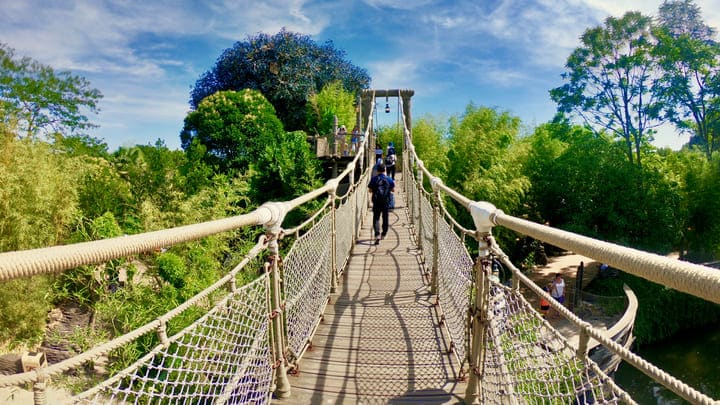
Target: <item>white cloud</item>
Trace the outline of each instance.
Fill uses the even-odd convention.
[[[433,2],[432,0],[364,0],[364,2],[372,7],[377,8],[389,8],[403,10],[409,10],[419,8]]]
[[[403,59],[387,60],[369,63],[368,69],[369,73],[372,78],[372,82],[371,87],[378,89],[403,88],[412,88],[417,78],[417,73],[418,65],[414,62],[409,61],[408,59],[402,58]]]

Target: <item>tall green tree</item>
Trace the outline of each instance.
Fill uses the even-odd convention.
[[[220,171],[238,170],[242,172],[248,168],[251,162],[255,161],[263,149],[264,145],[278,141],[284,133],[282,124],[275,114],[274,108],[258,90],[245,89],[238,91],[221,91],[207,97],[192,111],[186,116],[184,127],[181,133],[181,144],[184,150],[189,150],[195,139],[206,148],[205,160],[209,165],[218,167]]]
[[[446,126],[437,118],[426,115],[413,123],[412,133],[415,150],[418,156],[423,162],[430,172],[439,177],[444,179],[447,172],[449,163],[447,155],[448,149],[448,143],[444,136],[447,132]]]
[[[531,209],[531,216],[556,227],[630,246],[666,253],[679,242],[683,216],[677,182],[673,176],[669,176],[658,156],[648,155],[642,168],[626,160],[623,145],[614,142],[605,135],[598,136],[587,128],[565,122],[540,126],[527,142],[531,145],[523,172],[530,178],[529,201],[523,204]]]
[[[25,138],[19,139],[16,132],[0,123],[0,251],[9,251],[50,246],[61,242],[68,233],[70,226],[78,216],[78,202],[77,183],[83,170],[77,159],[69,159],[65,155],[54,153],[50,145],[42,141]]]
[[[334,81],[340,81],[345,89],[353,94],[369,86],[370,78],[365,70],[355,66],[347,60],[344,51],[335,48],[332,42],[317,44],[308,36],[283,29],[273,36],[262,33],[249,37],[243,41],[236,42],[233,47],[224,51],[212,69],[204,73],[191,90],[191,105],[196,108],[204,98],[218,91],[229,90],[254,89],[260,91],[274,107],[285,128],[290,131],[306,129],[306,104],[312,94],[318,94],[325,85]]]
[[[306,127],[309,132],[321,135],[327,135],[332,134],[336,116],[338,120],[338,125],[345,125],[349,132],[354,127],[356,119],[354,104],[355,100],[354,95],[345,89],[339,80],[326,84],[318,94],[311,94],[307,104],[307,119]]]
[[[709,160],[720,143],[716,133],[720,117],[720,45],[713,40],[715,30],[703,23],[699,7],[691,0],[664,1],[659,10],[659,25],[654,32],[657,42],[653,52],[661,68],[661,79],[655,89],[662,100],[665,117],[675,124],[680,131],[690,131],[699,142]]]
[[[102,96],[98,90],[90,87],[90,83],[84,78],[66,71],[56,72],[53,68],[39,63],[27,57],[15,58],[14,50],[0,42],[0,114],[0,118],[6,122],[13,117],[17,120],[18,130],[28,137],[58,133],[68,134],[85,130],[97,126],[89,121],[86,112],[97,113],[97,104]]]
[[[581,37],[582,45],[574,50],[566,62],[566,71],[562,76],[567,83],[550,91],[551,98],[556,102],[560,113],[577,115],[597,132],[607,131],[624,141],[626,155],[629,161],[641,167],[641,148],[650,139],[652,128],[658,125],[659,105],[656,95],[651,91],[656,77],[656,70],[651,57],[651,27],[652,19],[637,12],[628,12],[622,18],[608,17],[604,25],[588,29]]]
[[[488,201],[508,212],[516,212],[527,185],[527,179],[521,175],[519,166],[513,163],[516,151],[513,147],[519,133],[520,119],[506,112],[499,112],[494,109],[469,104],[462,115],[450,117],[449,136],[447,184],[472,199]]]

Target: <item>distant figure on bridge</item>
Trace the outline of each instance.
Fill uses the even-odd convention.
[[[359,140],[360,140],[361,132],[358,126],[356,125],[353,129],[351,135],[351,151],[354,156],[357,152]]]
[[[559,303],[563,304],[565,300],[565,283],[560,273],[556,273],[555,280],[554,278],[553,285],[551,294]]]
[[[394,146],[394,144],[392,141],[388,143],[387,152],[386,156],[393,155],[397,154]]]
[[[372,177],[368,186],[369,190],[372,194],[373,212],[373,225],[375,244],[378,245],[381,239],[386,236],[389,228],[389,206],[391,197],[395,184],[391,177],[385,176],[385,167],[382,161],[377,166],[378,174]],[[382,215],[382,234],[380,231],[380,218]]]
[[[347,131],[345,126],[341,125],[338,130],[336,137],[337,153],[343,156],[347,156],[348,154],[346,143]]]
[[[383,160],[382,158],[378,158],[377,160],[376,158],[376,162],[372,169],[371,174],[371,178],[376,176],[378,174],[378,170],[379,166],[383,164]]]
[[[383,150],[382,146],[378,143],[376,143],[375,156],[376,160],[378,159],[382,159],[383,155]]]
[[[397,159],[395,154],[394,153],[392,154],[388,154],[385,159],[385,164],[388,176],[389,175],[394,181],[395,177],[396,169],[396,165]]]

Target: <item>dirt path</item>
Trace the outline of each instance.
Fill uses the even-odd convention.
[[[548,264],[544,266],[538,266],[527,276],[539,286],[543,286],[552,281],[556,273],[560,273],[566,284],[566,300],[564,305],[571,310],[576,287],[578,268],[582,261],[584,267],[583,284],[583,290],[593,280],[598,273],[600,263],[586,257],[569,252],[563,255],[548,257]],[[579,338],[579,330],[571,323],[563,318],[553,318],[548,321],[573,345],[577,346]],[[611,327],[612,320],[608,318],[583,319],[592,324],[595,328],[604,329]],[[527,288],[520,289],[526,299],[539,309],[539,298]]]
[[[548,256],[548,265],[542,266],[538,266],[527,276],[539,286],[543,286],[550,282],[555,278],[555,274],[560,273],[566,284],[566,299],[565,306],[571,309],[572,299],[575,293],[577,272],[579,266],[582,262],[584,266],[583,289],[592,281],[597,274],[600,264],[592,259],[572,253],[568,253],[558,256]],[[537,304],[539,300],[535,294],[528,291],[523,291],[523,293],[530,302]]]

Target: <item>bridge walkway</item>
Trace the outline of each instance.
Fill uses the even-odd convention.
[[[459,370],[453,354],[448,353],[449,342],[443,335],[416,244],[406,208],[401,182],[396,175],[396,208],[390,212],[390,229],[386,238],[377,246],[372,237],[372,211],[368,210],[337,293],[332,295],[321,323],[313,339],[311,348],[303,356],[297,373],[289,376],[292,391],[290,398],[272,401],[277,404],[301,403],[310,404],[458,403],[464,394],[465,384],[456,382]]]

